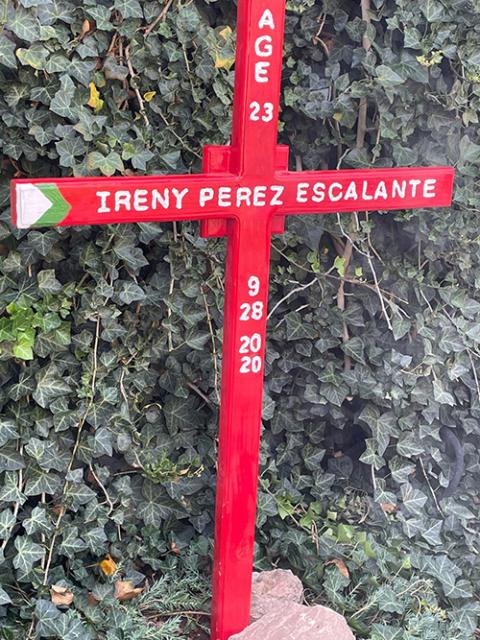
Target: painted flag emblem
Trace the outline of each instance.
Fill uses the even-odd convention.
[[[51,183],[22,183],[16,185],[17,226],[24,229],[32,227],[52,226],[60,224],[67,216],[72,206],[65,199],[56,185]]]

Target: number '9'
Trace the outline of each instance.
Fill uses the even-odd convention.
[[[248,281],[248,286],[249,294],[252,298],[258,295],[260,288],[260,281],[258,277],[256,276],[251,276]]]

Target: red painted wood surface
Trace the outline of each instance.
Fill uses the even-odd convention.
[[[245,217],[229,222],[225,291],[224,333],[218,467],[215,530],[215,553],[213,577],[212,627],[212,639],[225,640],[248,624],[249,616],[255,529],[259,450],[261,421],[270,249],[270,230],[268,221],[258,222],[251,209]]]
[[[50,188],[59,192],[69,207],[66,216],[55,226],[71,226],[133,222],[199,220],[221,220],[241,218],[247,210],[254,209],[259,220],[266,220],[274,216],[313,213],[327,213],[363,210],[388,210],[448,206],[452,200],[453,168],[420,168],[416,167],[400,169],[348,170],[313,172],[276,172],[259,180],[249,175],[240,176],[218,173],[178,176],[165,176],[98,178],[78,178],[22,180],[13,180],[12,199],[15,224],[20,227],[47,226],[52,224],[27,225],[29,203],[40,185],[48,195]]]
[[[450,167],[294,172],[288,172],[288,149],[277,144],[277,135],[282,59],[285,0],[238,0],[238,32],[232,146],[204,147],[203,173],[198,175],[17,180],[12,182],[12,212],[14,223],[21,227],[125,223],[153,221],[199,220],[203,237],[228,235],[218,470],[212,615],[212,640],[225,640],[248,625],[254,541],[268,289],[270,240],[272,233],[282,233],[286,215],[449,206],[451,202],[454,172]]]
[[[285,0],[238,0],[237,39],[237,53],[235,69],[235,95],[232,134],[232,171],[236,174],[262,177],[271,175],[275,167],[281,75],[282,71],[283,43],[285,12]]]

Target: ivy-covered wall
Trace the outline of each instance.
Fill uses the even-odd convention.
[[[221,358],[224,241],[201,240],[194,224],[155,224],[18,232],[9,225],[8,182],[11,177],[185,172],[199,169],[202,143],[226,144],[229,140],[235,37],[235,3],[230,0],[85,0],[4,0],[0,5],[0,143],[2,220],[0,229],[0,638],[133,639],[177,637],[177,633],[139,622],[139,606],[120,603],[113,590],[119,578],[140,589],[186,557],[207,568],[212,544],[218,402]],[[474,0],[290,0],[288,4],[280,139],[291,146],[292,166],[305,169],[450,164],[457,167],[455,203],[451,210],[308,217],[290,221],[287,235],[274,238],[258,528],[257,567],[292,567],[304,580],[311,601],[325,603],[346,615],[357,637],[375,640],[472,640],[475,636],[479,586],[480,294],[479,209],[480,5]],[[72,603],[60,610],[52,603],[52,585],[74,595]],[[119,570],[112,578],[98,564],[110,554]]]

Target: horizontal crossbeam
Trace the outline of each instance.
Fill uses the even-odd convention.
[[[14,222],[20,228],[142,222],[223,219],[252,216],[266,217],[310,213],[331,213],[353,211],[392,210],[446,206],[450,205],[454,173],[453,168],[441,167],[437,168],[414,168],[304,172],[277,171],[269,178],[241,177],[226,173],[137,177],[42,179],[13,181],[12,188]]]
[[[451,206],[454,169],[446,167],[426,168],[409,168],[323,171],[319,172],[288,172],[279,182],[284,188],[284,203],[278,213],[291,215],[301,213],[330,213],[354,211],[396,210],[401,209]]]

